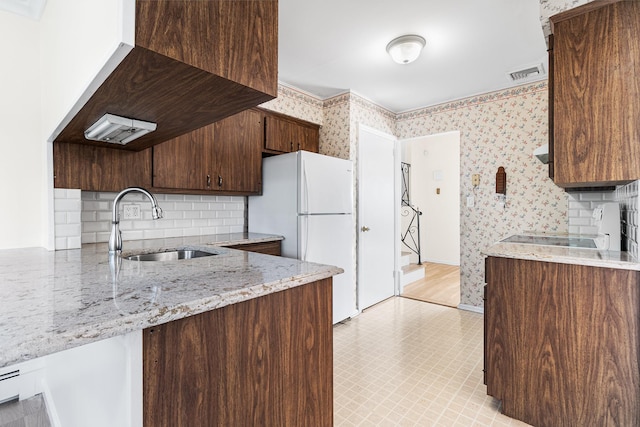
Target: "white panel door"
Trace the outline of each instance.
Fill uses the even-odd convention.
[[[361,127],[359,131],[358,170],[359,174],[358,209],[358,308],[362,310],[394,295],[395,291],[395,279],[394,274],[395,256],[395,196],[394,192],[395,184],[395,137]]]
[[[354,275],[354,251],[352,241],[354,223],[352,215],[301,215],[298,222],[299,226],[300,242],[300,259],[305,261],[337,266],[343,269],[344,273],[337,275],[333,277],[333,324],[356,314],[356,297]]]

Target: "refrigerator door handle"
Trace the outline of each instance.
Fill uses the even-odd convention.
[[[309,221],[307,216],[304,215],[300,216],[301,225],[302,225],[300,232],[300,242],[301,246],[300,255],[302,261],[307,261],[308,238],[309,236]]]

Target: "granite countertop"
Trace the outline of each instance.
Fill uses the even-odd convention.
[[[124,242],[123,256],[133,253],[186,247],[216,253],[217,255],[187,260],[154,262],[120,261],[110,262],[106,243],[83,245],[81,249],[54,251],[39,248],[0,250],[0,354],[0,367],[10,365],[103,339],[124,334],[330,277],[342,272],[340,268],[222,247],[237,244],[281,240],[279,236],[236,234]]]
[[[639,260],[626,252],[601,250],[597,249],[562,246],[556,246],[527,243],[513,243],[500,241],[481,252],[484,256],[490,256],[569,264],[584,265],[598,267],[632,270],[640,271],[640,264]],[[564,234],[562,235],[552,235],[562,237],[580,237]],[[541,236],[553,236],[546,234],[537,234]],[[533,233],[525,233],[528,235]]]

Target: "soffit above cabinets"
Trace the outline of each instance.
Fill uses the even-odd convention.
[[[135,0],[135,45],[96,88],[92,85],[86,89],[77,105],[52,137],[54,142],[76,143],[138,151],[179,136],[277,97],[277,0],[248,1],[238,0],[209,0],[187,1],[159,0]],[[106,114],[158,124],[156,130],[124,145],[92,141],[85,139],[85,131]],[[124,21],[130,16],[118,17]]]

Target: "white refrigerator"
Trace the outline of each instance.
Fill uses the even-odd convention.
[[[353,166],[351,161],[304,151],[299,151],[270,157],[263,159],[263,195],[249,197],[248,208],[248,228],[250,232],[283,235],[281,255],[306,261],[337,266],[343,269],[344,273],[333,277],[333,324],[356,314],[354,271],[354,234],[355,226],[352,213],[353,195]]]

